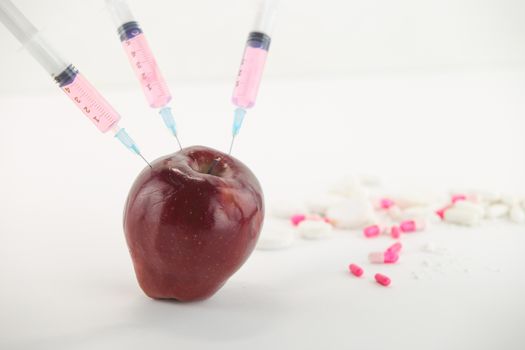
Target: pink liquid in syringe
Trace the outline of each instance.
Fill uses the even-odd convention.
[[[232,101],[236,106],[244,108],[250,108],[254,106],[259,88],[264,68],[267,57],[268,51],[261,48],[255,47],[247,46],[244,53],[233,94]]]
[[[77,106],[78,106],[85,116],[89,118],[101,132],[106,132],[116,123],[120,120],[120,116],[113,108],[83,76],[79,73],[74,73],[73,81],[68,84],[60,87]]]
[[[146,39],[142,33],[122,42],[123,46],[134,71],[140,83],[147,100],[151,107],[156,108],[160,108],[166,106],[172,98],[167,85],[159,69],[156,61]]]

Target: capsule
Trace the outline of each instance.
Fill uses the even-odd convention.
[[[368,238],[371,238],[379,236],[383,230],[379,225],[374,225],[363,228],[363,232],[364,236]]]
[[[370,262],[376,264],[392,264],[397,262],[399,258],[399,256],[396,252],[390,251],[386,250],[388,251],[382,252],[374,252],[370,253],[368,257]]]
[[[410,233],[423,230],[425,227],[425,223],[424,221],[416,220],[406,220],[400,223],[400,228],[403,233]]]
[[[349,266],[349,270],[353,275],[357,277],[361,277],[362,276],[364,272],[362,268],[359,266],[355,264],[350,264]]]
[[[294,214],[290,219],[291,222],[293,226],[297,226],[303,221],[306,219],[306,215],[302,214]]]
[[[452,195],[451,196],[451,203],[453,203],[453,204],[459,201],[467,200],[467,195],[463,194],[454,194]]]
[[[386,252],[391,252],[397,254],[399,254],[402,249],[402,244],[398,242],[392,245],[388,248],[387,248]]]
[[[450,204],[437,210],[436,211],[435,213],[443,220],[445,217],[445,212],[449,209],[453,207],[453,206],[454,205]]]
[[[379,204],[381,209],[390,209],[393,205],[394,207],[395,203],[392,199],[388,198],[383,198],[381,199]]]
[[[389,286],[391,283],[391,282],[390,278],[382,274],[378,273],[374,275],[376,282],[381,285],[387,287],[385,286]]]
[[[390,234],[392,238],[396,239],[400,238],[401,232],[400,228],[397,226],[395,225],[390,228]]]

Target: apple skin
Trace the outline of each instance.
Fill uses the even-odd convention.
[[[253,251],[262,227],[264,216],[264,201],[260,184],[250,169],[237,159],[216,150],[201,146],[193,146],[157,159],[140,173],[129,193],[124,212],[124,231],[139,285],[147,296],[156,299],[175,299],[181,301],[191,301],[205,299],[213,295],[242,265]],[[213,160],[219,158],[218,162],[212,167]],[[211,174],[206,173],[213,167]]]

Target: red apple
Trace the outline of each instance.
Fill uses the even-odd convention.
[[[237,159],[216,150],[200,146],[193,146],[158,159],[152,163],[152,168],[146,167],[134,182],[127,199],[124,216],[124,228],[127,242],[140,288],[149,296],[156,299],[175,299],[181,301],[190,301],[208,298],[224,285],[228,278],[239,269],[253,251],[262,226],[264,215],[263,195],[259,182],[249,168]]]

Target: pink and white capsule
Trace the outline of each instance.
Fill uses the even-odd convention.
[[[370,262],[376,264],[392,264],[397,262],[400,256],[396,253],[388,250],[384,252],[374,252],[370,253],[368,257]]]
[[[410,233],[423,230],[425,229],[425,222],[421,220],[406,220],[400,223],[400,230],[404,233]]]

